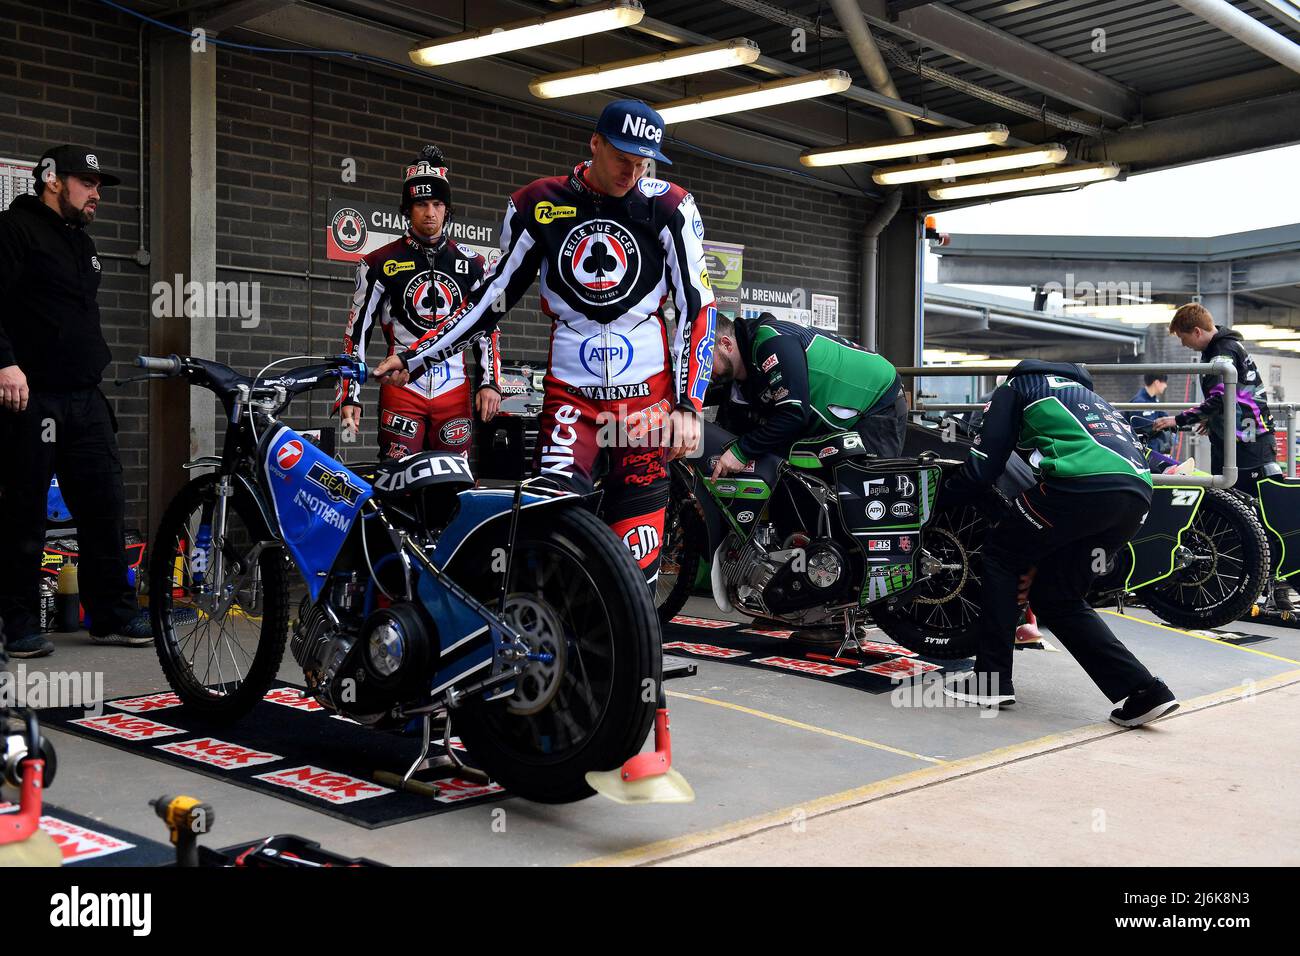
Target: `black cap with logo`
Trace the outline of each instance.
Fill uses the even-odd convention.
[[[414,203],[427,200],[440,200],[450,209],[452,202],[448,163],[442,151],[434,145],[425,145],[416,159],[405,167],[400,209],[405,215]]]
[[[96,154],[82,147],[66,144],[47,149],[38,162],[33,171],[34,178],[39,182],[43,182],[46,171],[52,171],[56,176],[79,175],[92,175],[98,178],[102,186],[116,186],[120,184],[120,178],[104,171]]]
[[[638,100],[627,99],[612,102],[603,109],[596,126],[596,132],[602,135],[616,148],[624,152],[653,159],[660,163],[672,165],[671,161],[661,151],[664,133],[664,123],[660,114],[647,104]]]

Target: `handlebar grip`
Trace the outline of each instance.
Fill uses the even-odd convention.
[[[179,375],[182,370],[182,362],[177,355],[173,354],[165,358],[148,356],[137,356],[135,362],[137,366],[152,372],[160,372],[169,375]]]

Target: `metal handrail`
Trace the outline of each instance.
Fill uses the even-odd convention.
[[[1232,488],[1238,480],[1236,448],[1236,400],[1223,402],[1223,466],[1221,475],[1152,475],[1152,483],[1201,486],[1218,489]],[[1221,376],[1226,394],[1236,395],[1237,369],[1230,359],[1221,356],[1208,363],[1175,363],[1080,365],[1090,373],[1108,374],[1168,372],[1199,375],[1212,374]],[[902,367],[897,369],[898,375],[909,377],[957,377],[986,374],[990,375],[1005,374],[1010,370],[1004,364],[995,365],[938,366],[932,367]],[[1288,431],[1294,440],[1294,414]],[[962,404],[970,410],[984,406]],[[1144,404],[1143,408],[1155,410],[1156,405]],[[930,409],[943,410],[941,405],[929,405]],[[1293,448],[1289,448],[1288,455],[1294,455]],[[1174,405],[1179,409],[1187,405]]]

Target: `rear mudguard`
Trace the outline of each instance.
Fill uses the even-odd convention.
[[[1267,478],[1259,481],[1257,485],[1261,518],[1270,535],[1270,544],[1279,549],[1276,568],[1276,578],[1286,579],[1300,573],[1300,479],[1286,478]]]
[[[486,535],[496,535],[502,547],[506,543],[515,493],[513,489],[473,489],[460,492],[458,496],[459,505],[453,518],[440,535],[432,554],[433,561],[441,569],[446,569],[465,546],[479,540]],[[521,496],[521,515],[531,516],[540,511],[576,507],[592,508],[600,496],[599,492],[583,495],[539,486],[525,489]]]
[[[1205,495],[1205,489],[1192,486],[1156,485],[1154,489],[1149,511],[1144,523],[1128,546],[1132,557],[1131,569],[1124,587],[1130,592],[1165,579],[1174,573],[1177,549],[1199,510]]]

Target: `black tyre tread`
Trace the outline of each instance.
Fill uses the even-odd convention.
[[[217,475],[209,474],[198,477],[182,487],[165,511],[155,536],[149,567],[151,621],[154,632],[154,648],[167,681],[187,710],[215,723],[233,722],[244,716],[260,701],[275,679],[281,665],[288,635],[289,603],[288,567],[280,549],[265,550],[261,556],[264,603],[262,630],[252,666],[248,670],[244,683],[237,691],[219,700],[194,695],[164,649],[160,607],[164,601],[170,607],[172,564],[177,527],[201,505],[206,487],[216,485]],[[250,528],[257,528],[256,507],[237,486],[232,504],[240,519]]]
[[[661,625],[667,625],[683,608],[693,589],[705,548],[705,531],[703,520],[695,506],[688,500],[681,503],[682,517],[677,526],[681,529],[683,545],[679,560],[679,573],[673,588],[657,610]]]
[[[1232,599],[1211,612],[1190,609],[1173,601],[1160,585],[1152,585],[1137,592],[1138,598],[1148,609],[1170,624],[1178,627],[1204,629],[1223,627],[1246,615],[1264,590],[1271,575],[1270,547],[1265,530],[1253,507],[1230,492],[1218,492],[1210,490],[1200,505],[1203,510],[1218,510],[1237,526],[1242,536],[1244,560],[1247,573],[1246,585]]]
[[[960,630],[950,629],[943,637],[943,643],[934,643],[935,635],[899,610],[899,606],[910,602],[906,596],[892,607],[889,601],[883,600],[870,605],[869,610],[873,620],[894,642],[925,657],[938,660],[954,660],[973,657],[977,652],[980,624],[978,620]],[[937,523],[938,514],[931,524]]]
[[[607,710],[600,729],[566,763],[542,767],[520,764],[496,746],[489,727],[478,719],[483,707],[502,706],[503,702],[472,702],[452,713],[454,730],[462,739],[473,762],[513,794],[540,803],[568,803],[594,795],[583,776],[587,770],[613,770],[639,751],[651,730],[657,701],[644,701],[639,687],[644,678],[662,681],[661,631],[653,600],[640,569],[630,552],[597,517],[580,508],[569,508],[536,521],[521,521],[520,536],[536,534],[537,528],[562,528],[588,551],[588,568],[610,569],[614,593],[606,593],[606,603],[616,621],[621,609],[628,631],[640,631],[641,639],[628,640],[633,677],[624,682],[636,685],[628,715],[622,718],[622,730],[607,731],[614,705]],[[581,767],[571,767],[580,760]]]

